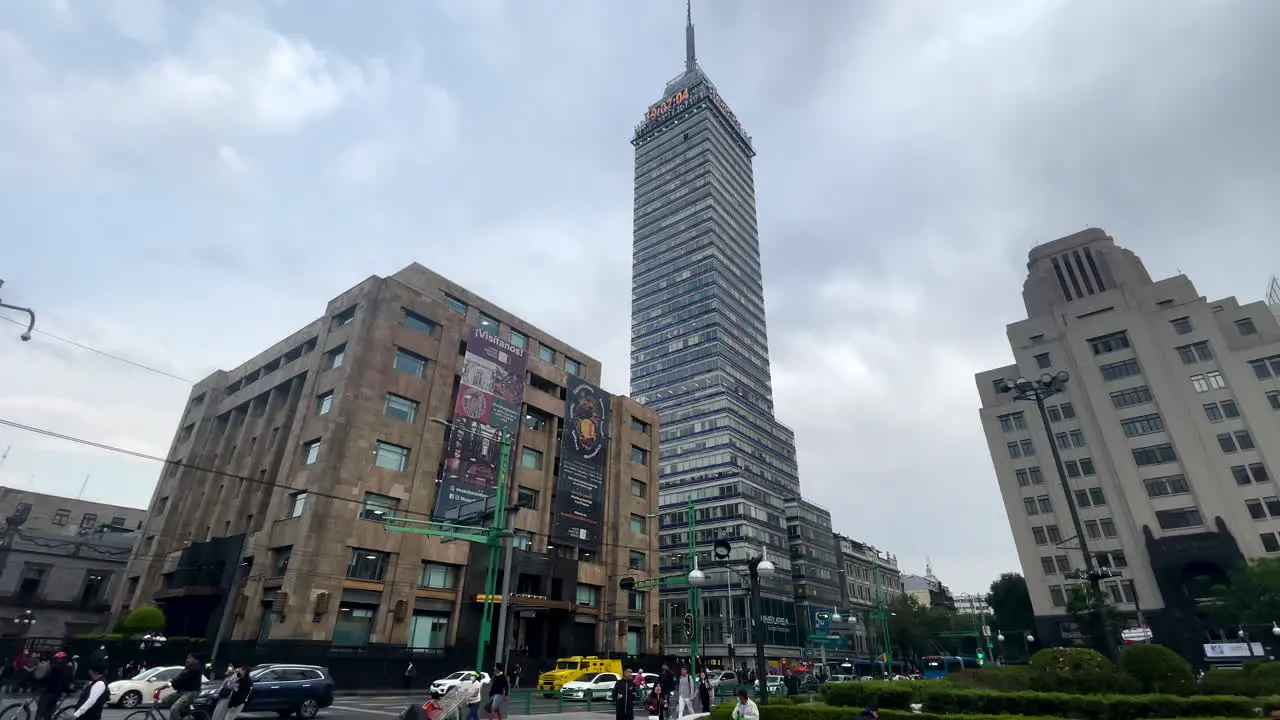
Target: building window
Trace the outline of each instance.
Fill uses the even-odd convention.
[[[308,496],[308,492],[295,492],[290,495],[290,503],[287,518],[293,518],[300,517],[303,513],[307,504]]]
[[[1094,355],[1102,355],[1118,351],[1124,349],[1130,348],[1130,342],[1125,330],[1086,340],[1091,346]]]
[[[1117,537],[1117,533],[1114,522],[1111,518],[1102,518],[1099,523],[1103,536],[1107,538],[1113,538]]]
[[[510,329],[509,336],[510,343],[514,346],[522,349],[526,349],[528,344],[528,336],[516,330]]]
[[[1152,434],[1163,431],[1165,428],[1162,418],[1159,414],[1152,414],[1128,419],[1121,422],[1121,428],[1126,437],[1136,437],[1144,435]]]
[[[1048,525],[1044,527],[1050,543],[1057,545],[1062,543],[1063,539],[1057,525]]]
[[[425,561],[421,565],[419,587],[424,589],[445,590],[454,590],[456,586],[458,570],[457,566]]]
[[[1226,386],[1225,380],[1219,372],[1214,371],[1209,373],[1193,375],[1190,379],[1194,389],[1198,393],[1202,393],[1214,390],[1225,388]]]
[[[1054,438],[1058,448],[1061,449],[1067,449],[1070,447],[1070,443],[1068,433],[1064,432],[1055,434]]]
[[[1176,462],[1178,458],[1172,444],[1167,443],[1159,445],[1132,449],[1132,455],[1136,464],[1140,467]]]
[[[1131,359],[1103,365],[1099,367],[1103,380],[1109,382],[1142,374],[1137,359]]]
[[[97,520],[96,514],[92,513],[85,513],[82,517],[79,527],[82,529],[90,529],[96,526]]]
[[[362,509],[360,515],[361,519],[381,522],[389,516],[393,515],[399,506],[400,500],[394,497],[369,492],[365,492]]]
[[[1280,411],[1280,392],[1269,392],[1266,396],[1271,407],[1274,411]]]
[[[651,425],[636,418],[632,417],[631,420],[631,425],[632,431],[638,434],[647,435],[651,432]]]
[[[415,422],[417,410],[419,406],[419,402],[394,394],[388,393],[384,405],[384,415],[393,419],[402,421],[411,424]]]
[[[1277,355],[1250,361],[1250,365],[1258,380],[1265,380],[1275,376],[1280,376],[1280,355]]]
[[[647,521],[644,516],[632,513],[630,516],[630,531],[637,534],[645,534],[647,531]]]
[[[382,551],[359,548],[350,548],[349,560],[346,577],[350,579],[374,582],[381,582],[384,577],[390,554]]]
[[[554,363],[555,357],[555,351],[550,347],[540,343],[539,346],[539,359],[547,363]]]
[[[331,328],[338,328],[349,324],[353,322],[356,314],[356,306],[354,305],[333,316],[331,320]]]
[[[1049,353],[1043,353],[1035,356],[1035,360],[1037,364],[1038,369],[1049,369],[1051,366],[1051,358]]]
[[[1095,469],[1091,458],[1085,457],[1087,458],[1080,458],[1079,463],[1080,470],[1084,476],[1091,476],[1095,474]]]
[[[647,494],[647,486],[645,482],[635,479],[631,479],[631,494],[637,498],[645,498]]]
[[[1265,552],[1271,553],[1280,552],[1280,543],[1274,533],[1261,533],[1260,538]]]
[[[329,413],[332,407],[334,394],[333,390],[317,396],[317,415],[325,415]]]
[[[1039,514],[1038,507],[1035,498],[1029,497],[1023,499],[1025,512],[1029,516],[1034,516]]]
[[[312,465],[317,462],[321,444],[321,439],[316,439],[303,444],[304,465]]]
[[[376,441],[373,453],[373,464],[377,467],[395,471],[403,471],[407,468],[411,449],[382,441]]]
[[[1049,496],[1045,495],[1040,495],[1036,499],[1039,509],[1042,514],[1052,513],[1052,505]]]
[[[1231,467],[1231,472],[1238,486],[1245,486],[1251,484],[1253,481],[1247,467],[1243,465],[1240,465]]]
[[[639,551],[631,550],[629,553],[629,566],[630,570],[643,571],[647,569],[647,564],[646,553]]]
[[[543,431],[548,425],[552,417],[532,407],[531,407],[526,410],[525,420],[524,424],[526,428],[535,431]]]
[[[538,508],[540,495],[539,491],[535,489],[523,486],[518,486],[517,502],[520,507],[535,510]]]
[[[1071,445],[1075,448],[1082,448],[1086,446],[1084,435],[1082,430],[1078,429],[1074,429],[1069,432]]]
[[[1240,450],[1252,450],[1257,447],[1252,439],[1251,434],[1247,431],[1236,431],[1234,434],[1235,441]]]
[[[1152,395],[1148,387],[1144,386],[1140,386],[1132,389],[1115,392],[1110,395],[1114,408],[1119,409],[1123,409],[1149,403],[1153,400]]]
[[[1172,320],[1171,324],[1176,334],[1181,335],[1185,335],[1190,333],[1193,331],[1193,327],[1189,317],[1183,317]]]
[[[641,591],[632,591],[628,593],[628,610],[631,612],[643,612],[645,609],[645,593]]]
[[[345,358],[345,342],[327,352],[325,358],[328,369],[336,369],[341,367]]]
[[[528,469],[535,470],[541,470],[543,466],[543,452],[527,447],[521,447],[521,466]]]
[[[597,607],[599,588],[589,585],[580,584],[576,586],[576,605],[582,607]]]
[[[1241,336],[1249,336],[1257,334],[1257,330],[1255,325],[1251,318],[1244,318],[1235,322],[1238,331]]]
[[[1072,403],[1066,402],[1058,406],[1061,412],[1062,418],[1068,420],[1076,418],[1076,414]]]
[[[1049,591],[1051,602],[1053,607],[1066,607],[1066,598],[1062,586],[1049,586]]]
[[[459,313],[465,316],[468,311],[468,305],[461,300],[447,293],[443,293],[444,299],[447,306]]]
[[[1251,518],[1255,520],[1267,520],[1267,514],[1261,501],[1256,499],[1249,499],[1245,501],[1246,508]]]
[[[270,572],[272,577],[280,577],[286,575],[291,556],[292,546],[282,546],[269,549]]]
[[[1035,485],[1042,484],[1043,480],[1042,472],[1038,466],[1032,466],[1027,469],[1030,484]]]
[[[1065,574],[1071,572],[1072,569],[1068,557],[1064,555],[1057,555],[1054,559],[1058,571]]]
[[[1044,528],[1040,526],[1035,526],[1032,529],[1033,538],[1036,545],[1046,545],[1048,541]]]
[[[1021,445],[1017,442],[1011,442],[1006,444],[1010,458],[1015,459],[1022,457],[1021,450]]]
[[[1222,422],[1225,418],[1217,403],[1208,403],[1203,405],[1204,410],[1207,418],[1211,423]]]
[[[496,319],[482,312],[478,312],[478,325],[480,329],[496,337],[500,337],[500,322]]]
[[[1025,415],[1022,411],[999,416],[999,420],[1002,430],[1007,433],[1026,429]]]
[[[565,357],[564,360],[564,368],[567,373],[574,376],[581,376],[581,366],[578,361]]]
[[[1213,359],[1213,353],[1208,341],[1201,341],[1194,343],[1174,348],[1183,364],[1195,364],[1199,362],[1205,362]]]
[[[1030,483],[1027,471],[1023,469],[1019,469],[1015,471],[1015,477],[1019,487],[1026,487],[1030,485]]]
[[[1217,441],[1219,442],[1220,448],[1223,452],[1228,454],[1237,452],[1239,448],[1238,448],[1234,438],[1230,433],[1217,434]]]
[[[1253,463],[1248,466],[1249,473],[1251,474],[1252,478],[1255,483],[1264,483],[1270,480],[1269,474],[1264,464],[1260,463]]]
[[[1144,483],[1148,497],[1158,497],[1188,493],[1189,486],[1184,476],[1179,474],[1169,476],[1146,479]]]
[[[1088,490],[1084,489],[1078,489],[1074,491],[1074,497],[1077,508],[1087,508],[1091,507]]]
[[[1086,535],[1090,539],[1097,539],[1101,536],[1098,522],[1094,520],[1086,520],[1083,524]]]
[[[68,524],[69,519],[71,512],[69,509],[57,509],[52,517],[52,524],[56,526],[64,526]]]
[[[1046,575],[1052,575],[1057,573],[1057,569],[1053,557],[1047,556],[1043,556],[1040,558],[1042,566],[1042,572]]]
[[[114,527],[121,528],[125,526],[126,521],[125,517],[113,516],[110,521],[110,526]]]
[[[640,464],[645,465],[648,463],[649,451],[632,445],[631,450],[631,461]]]
[[[1197,527],[1203,526],[1203,518],[1197,506],[1177,509],[1162,510],[1155,513],[1158,524],[1162,530],[1172,530]]]
[[[397,348],[393,362],[393,369],[399,372],[420,378],[424,377],[428,362],[427,358],[418,355],[402,348]]]
[[[430,336],[435,336],[441,327],[438,323],[424,316],[405,308],[402,311],[402,317],[401,324],[408,329]]]

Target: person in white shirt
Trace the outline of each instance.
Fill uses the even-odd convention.
[[[731,715],[731,720],[760,720],[760,715],[758,707],[749,697],[747,689],[740,689],[737,694],[739,702],[735,705]]]
[[[479,720],[478,714],[482,700],[482,696],[483,688],[480,675],[472,672],[470,681],[458,689],[466,693],[466,701],[468,708],[468,713],[467,720]]]
[[[74,712],[74,719],[79,720],[100,720],[102,713],[110,698],[105,675],[105,667],[95,663],[89,668],[90,683],[82,692]]]

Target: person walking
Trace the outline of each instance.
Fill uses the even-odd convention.
[[[689,670],[687,666],[680,667],[680,674],[677,684],[678,710],[677,710],[678,718],[682,719],[687,714],[695,714],[693,703],[696,692],[693,676],[689,675]]]
[[[472,672],[469,682],[464,689],[466,693],[466,702],[468,706],[467,720],[479,720],[479,711],[482,701],[483,684],[480,675]]]
[[[710,681],[709,676],[705,668],[699,670],[697,681],[698,694],[700,705],[702,712],[710,713],[712,711],[710,693]]]
[[[783,682],[788,697],[793,697],[799,695],[799,681],[789,668],[785,672]]]
[[[241,678],[237,672],[233,671],[226,675],[217,691],[217,700],[212,715],[212,720],[225,720],[230,711],[231,701],[241,683]]]
[[[414,664],[411,660],[402,675],[403,690],[410,690],[417,671]]]
[[[105,678],[106,668],[104,664],[91,663],[89,669],[90,682],[81,693],[77,706],[73,713],[74,720],[101,720],[103,710],[111,698]]]
[[[522,664],[516,664],[513,668],[511,674],[511,684],[513,688],[519,688],[522,674]]]
[[[639,686],[634,682],[631,669],[624,669],[623,677],[616,682],[611,692],[611,698],[615,708],[615,720],[634,720],[635,709],[639,699]]]
[[[509,681],[504,671],[503,663],[496,663],[494,667],[494,673],[490,684],[488,708],[488,715],[491,720],[503,720],[503,711],[509,690]]]
[[[668,664],[664,662],[661,667],[661,671],[656,685],[658,690],[659,702],[659,718],[669,718],[671,714],[671,700],[677,688],[677,679],[670,669]]]

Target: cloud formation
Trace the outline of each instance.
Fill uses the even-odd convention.
[[[38,307],[44,329],[190,379],[232,365],[312,319],[327,299],[364,278],[420,261],[603,359],[608,389],[625,393],[628,377],[632,128],[683,62],[683,3],[480,0],[381,3],[377,10],[283,0],[174,5],[152,0],[52,0],[8,5],[0,16],[0,227],[5,301]],[[815,0],[801,8],[762,0],[695,2],[700,60],[755,140],[758,202],[778,413],[797,433],[803,490],[835,513],[837,529],[897,553],[906,569],[921,572],[928,556],[941,578],[959,590],[977,590],[1017,563],[977,418],[972,372],[1008,362],[1003,325],[1020,317],[1025,254],[1031,246],[1092,225],[1106,228],[1159,276],[1186,270],[1205,295],[1260,296],[1268,271],[1280,271],[1280,245],[1272,240],[1280,107],[1269,76],[1280,5],[1242,0],[1127,3],[1051,0],[898,3]],[[183,383],[43,337],[19,346],[15,328],[0,323],[0,417],[164,455],[187,391]],[[90,473],[89,497],[144,505],[158,470],[152,465],[3,429],[0,448],[12,445],[0,482],[73,495]],[[566,279],[550,291],[519,280],[548,274]]]

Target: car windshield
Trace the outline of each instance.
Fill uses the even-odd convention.
[[[470,675],[470,673],[466,671],[461,671],[453,673],[445,678],[447,680],[460,680]]]
[[[576,678],[576,682],[593,682],[596,676],[596,673],[585,673]]]
[[[139,681],[143,681],[151,679],[152,677],[165,670],[165,668],[161,667],[159,668],[153,668],[140,673],[132,678],[132,680]]]

